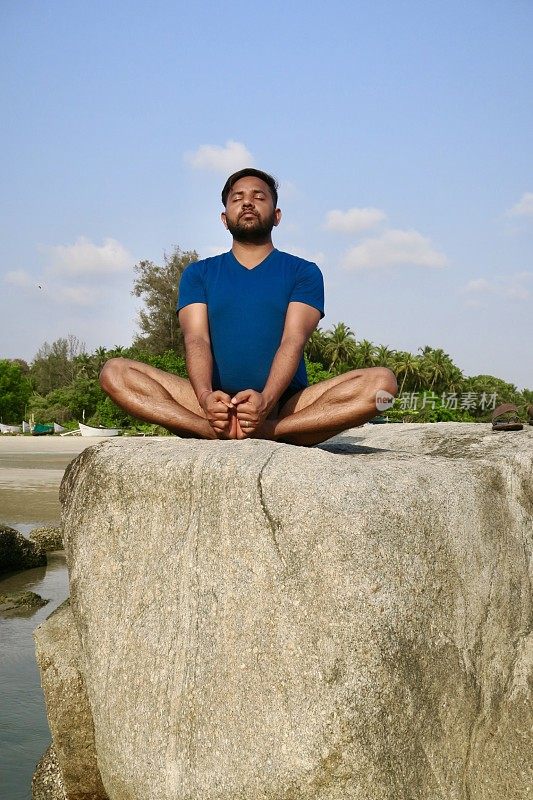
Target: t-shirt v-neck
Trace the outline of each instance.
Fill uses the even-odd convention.
[[[231,257],[235,264],[239,267],[247,272],[253,272],[258,269],[262,267],[273,255],[273,254],[277,252],[276,248],[273,249],[263,260],[253,267],[247,267],[244,265],[237,259],[232,250],[229,251]]]

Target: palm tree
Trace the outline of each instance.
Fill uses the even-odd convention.
[[[430,383],[429,387],[432,392],[436,386],[442,388],[447,388],[453,371],[457,369],[453,363],[449,355],[444,352],[441,348],[433,349],[426,346],[422,352],[421,361],[422,372],[424,376]]]
[[[415,385],[421,376],[421,362],[419,357],[405,351],[401,351],[396,354],[394,369],[397,377],[403,376],[403,378],[399,392],[401,394],[405,384],[408,379],[412,379]]]
[[[394,359],[395,351],[388,347],[389,346],[381,345],[375,349],[374,362],[374,366],[381,366],[391,368],[394,363]]]
[[[365,368],[375,366],[375,360],[376,348],[374,344],[368,340],[364,339],[356,345],[356,356],[355,361],[358,368]]]
[[[325,349],[327,340],[325,332],[318,328],[312,333],[305,347],[305,353],[310,362],[321,363],[324,367],[328,359],[325,354]]]
[[[326,342],[324,350],[324,354],[329,364],[329,371],[333,372],[337,365],[342,362],[353,363],[357,353],[357,347],[355,337],[353,331],[345,323],[341,322],[325,333]]]

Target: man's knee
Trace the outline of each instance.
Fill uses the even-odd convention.
[[[382,390],[387,392],[394,396],[396,396],[398,392],[398,386],[395,374],[389,368],[383,367],[376,367],[372,368],[374,384],[378,390]]]
[[[127,359],[117,357],[109,360],[105,363],[99,375],[99,382],[102,389],[108,394],[113,394],[122,381],[128,363]]]
[[[397,395],[398,389],[396,378],[394,374],[390,369],[383,367],[368,368],[366,377],[365,388],[363,396],[370,409],[375,409],[382,410],[392,405],[392,399]]]

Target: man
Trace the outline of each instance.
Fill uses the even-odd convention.
[[[277,206],[277,185],[272,176],[251,167],[230,175],[222,192],[222,222],[234,238],[231,252],[190,264],[184,272],[179,287],[178,314],[185,345],[189,381],[136,361],[118,358],[106,362],[100,377],[101,386],[116,403],[137,418],[161,425],[178,435],[209,439],[233,439],[262,438],[309,446],[321,442],[346,429],[361,425],[376,415],[376,399],[397,394],[396,376],[387,368],[356,369],[308,387],[303,354],[305,345],[324,313],[322,275],[316,265],[273,248],[271,230],[281,222],[281,211]]]

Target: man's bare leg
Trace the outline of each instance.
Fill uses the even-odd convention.
[[[103,389],[117,405],[138,419],[148,422],[158,424],[179,435],[210,439],[218,438],[208,422],[189,381],[146,364],[123,358],[113,358],[105,364],[100,375],[100,383]]]
[[[351,427],[358,427],[377,415],[376,395],[379,390],[383,390],[395,396],[397,392],[396,378],[390,369],[380,367],[376,367],[351,371],[306,388],[292,397],[279,411],[277,420],[267,420],[264,427],[258,434],[258,438],[267,438],[294,444],[310,446],[322,442]]]

